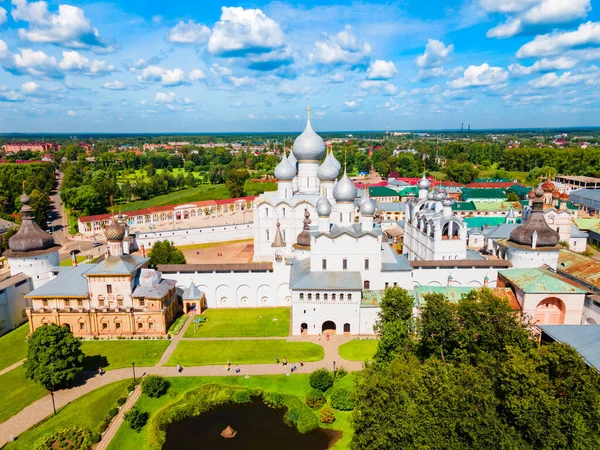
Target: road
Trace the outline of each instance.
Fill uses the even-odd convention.
[[[46,224],[38,224],[44,229],[48,230],[52,233],[56,243],[62,245],[62,247],[59,252],[60,261],[70,258],[71,251],[76,251],[83,255],[90,255],[94,258],[103,254],[106,249],[106,243],[99,239],[96,240],[104,244],[100,247],[93,247],[94,239],[82,239],[72,236],[68,232],[67,218],[62,201],[60,197],[60,187],[62,183],[62,173],[58,173],[55,187],[50,196],[51,207]]]

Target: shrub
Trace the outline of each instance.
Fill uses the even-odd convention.
[[[319,421],[322,423],[330,424],[334,422],[335,420],[335,416],[334,412],[332,408],[328,406],[324,406],[320,411],[319,414]]]
[[[118,409],[116,408],[112,408],[112,409],[108,411],[108,417],[111,419],[115,417],[118,413]]]
[[[263,397],[263,402],[268,406],[272,408],[279,408],[283,406],[283,397],[281,394],[274,392],[267,392]]]
[[[311,389],[307,395],[306,399],[306,403],[309,407],[314,408],[321,408],[326,402],[326,398],[323,392],[316,389]]]
[[[121,406],[125,403],[126,403],[127,399],[126,397],[122,397],[118,399],[117,402],[118,405]]]
[[[149,412],[143,412],[138,409],[134,405],[124,416],[125,420],[129,422],[130,427],[138,433],[146,424],[148,420],[149,416]]]
[[[100,425],[98,429],[98,432],[101,434],[105,432],[108,427],[109,423],[109,420],[105,419]]]
[[[324,369],[318,369],[311,373],[310,378],[310,384],[312,388],[317,389],[324,392],[328,390],[334,383],[334,379],[332,373]]]
[[[233,398],[234,402],[240,404],[247,403],[251,401],[251,395],[250,391],[244,390],[242,391],[236,391],[233,396]]]
[[[83,429],[78,427],[72,427],[70,428],[64,428],[48,434],[42,437],[36,441],[33,447],[33,450],[49,450],[59,448],[65,448],[83,450],[90,450],[95,442],[99,439],[87,428]]]
[[[142,382],[142,392],[152,398],[158,398],[167,393],[171,382],[160,376],[154,375],[147,375]]]
[[[331,406],[335,409],[343,411],[349,411],[354,409],[355,405],[353,394],[349,390],[344,388],[334,387],[330,393],[330,398]]]
[[[335,377],[336,379],[340,379],[344,377],[348,374],[347,370],[343,367],[338,367],[340,368],[336,370]]]
[[[127,387],[128,392],[130,393],[134,391],[137,386],[138,383],[136,382],[131,382]]]

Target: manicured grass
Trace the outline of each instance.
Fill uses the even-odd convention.
[[[97,370],[99,366],[108,370],[126,367],[131,367],[133,361],[139,367],[146,367],[155,365],[169,345],[170,341],[166,340],[134,340],[94,341],[86,341],[82,342],[82,350],[86,356],[84,363],[86,370]]]
[[[29,324],[25,323],[16,329],[0,337],[0,371],[25,358],[27,350],[26,337],[29,332]]]
[[[207,322],[199,325],[197,331],[194,323],[191,323],[184,337],[256,337],[289,336],[290,308],[239,308],[237,309],[209,309],[201,316],[207,319]]]
[[[251,364],[276,363],[276,356],[282,360],[285,356],[289,362],[310,361],[317,361],[323,359],[324,353],[322,346],[306,342],[294,342],[290,343],[283,340],[239,340],[217,341],[184,341],[180,342],[166,365],[174,366],[178,363],[184,366],[213,365],[225,365],[228,359],[232,365],[241,364]]]
[[[209,383],[241,386],[254,389],[259,388],[265,391],[294,395],[304,399],[310,388],[308,374],[294,374],[288,377],[284,375],[264,376],[252,376],[247,379],[243,377],[192,377],[170,378],[171,384],[169,394],[157,399],[152,399],[145,395],[141,396],[135,405],[141,410],[149,412],[151,416],[167,405],[176,401],[183,393]],[[140,433],[133,432],[125,422],[119,429],[108,447],[108,450],[150,450],[149,442],[148,427],[144,427]],[[342,438],[332,449],[339,450],[345,450],[350,448],[349,444],[352,438],[352,431],[350,419],[352,412],[345,412],[335,411],[336,421],[332,424],[323,427],[345,432]],[[344,386],[352,386],[354,376],[349,374],[337,383]]]
[[[134,180],[142,177],[144,181],[148,181],[149,177],[147,175],[146,171],[142,169],[138,169],[134,171],[130,170],[127,176],[124,173],[124,171],[120,173],[118,177],[118,181],[124,181],[125,179]],[[186,176],[191,172],[187,172],[182,168],[173,168],[171,174],[177,177],[180,173]],[[192,173],[195,178],[199,180],[203,179],[201,172],[193,171]],[[156,169],[156,173],[160,174],[164,172],[164,169]]]
[[[223,183],[219,185],[202,185],[197,187],[184,189],[155,197],[147,200],[140,200],[123,204],[121,208],[123,212],[148,208],[152,206],[159,206],[175,204],[181,204],[191,202],[209,200],[218,200],[230,198],[229,192],[227,188]],[[256,195],[266,191],[273,191],[277,189],[277,183],[254,183],[247,181],[245,187],[245,191],[248,196]]]
[[[249,243],[253,243],[253,239],[245,239],[241,240],[237,240],[225,241],[206,243],[200,244],[193,244],[177,246],[178,250],[194,250],[201,249],[210,248],[232,244],[245,242]]]
[[[60,428],[67,427],[78,426],[84,428],[88,428],[94,432],[97,432],[100,425],[109,410],[115,407],[117,399],[127,394],[127,385],[132,381],[128,379],[113,383],[95,390],[81,397],[59,410],[56,416],[51,416],[45,421],[21,434],[16,441],[7,445],[5,449],[18,449],[29,450],[33,448],[36,440],[43,436]]]
[[[168,330],[168,333],[172,336],[174,336],[180,333],[185,323],[189,318],[188,314],[183,314],[177,318],[171,325]]]
[[[0,423],[4,422],[32,403],[46,395],[47,391],[40,385],[32,381],[25,378],[25,370],[21,365],[0,377]]]
[[[377,348],[378,342],[377,340],[357,340],[355,339],[344,344],[339,347],[339,353],[342,358],[349,361],[364,361],[372,358]]]
[[[72,264],[71,258],[70,257],[60,262],[60,266],[71,266]],[[78,264],[88,259],[87,256],[77,255],[76,258]]]

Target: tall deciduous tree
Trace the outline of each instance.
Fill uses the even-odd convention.
[[[154,243],[150,252],[149,253],[149,259],[148,263],[150,267],[155,267],[160,264],[186,264],[186,260],[185,257],[181,251],[172,245],[170,241],[166,240],[162,241],[158,241]]]
[[[414,300],[412,296],[405,290],[398,287],[386,288],[380,304],[381,311],[374,327],[376,333],[380,339],[377,351],[374,356],[375,362],[384,362],[389,361],[403,351],[412,346],[412,342],[410,336],[414,325],[412,315]]]
[[[245,197],[245,192],[244,188],[245,182],[251,177],[247,169],[230,169],[225,172],[226,185],[229,191],[230,197],[234,198]]]
[[[39,327],[29,338],[27,344],[27,358],[24,363],[26,377],[40,384],[50,391],[66,387],[70,384],[81,370],[84,356],[81,350],[81,341],[73,336],[67,326],[59,326],[54,324]]]

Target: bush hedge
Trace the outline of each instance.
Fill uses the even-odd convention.
[[[349,390],[344,388],[338,387],[334,387],[330,392],[330,402],[333,409],[344,411],[348,411],[353,410],[355,406],[355,402],[353,397],[353,393]]]
[[[334,412],[332,408],[328,406],[324,406],[320,411],[319,414],[319,421],[322,423],[330,424],[334,422],[335,420],[335,416]]]
[[[325,369],[318,369],[311,373],[309,380],[312,388],[325,392],[334,385],[334,379],[333,374]]]
[[[326,403],[326,399],[325,395],[322,391],[315,389],[311,389],[307,395],[306,399],[306,403],[309,407],[314,408],[320,408]]]
[[[92,447],[99,439],[92,431],[86,428],[74,427],[63,428],[44,436],[37,440],[34,445],[33,450],[50,450],[59,448],[63,450],[90,450]]]
[[[149,413],[140,411],[137,407],[134,406],[124,415],[124,419],[129,422],[129,426],[134,430],[139,433],[144,426],[148,423]]]
[[[142,392],[152,398],[158,398],[167,393],[170,386],[170,382],[164,378],[160,376],[156,375],[148,375],[143,379],[142,384]]]

